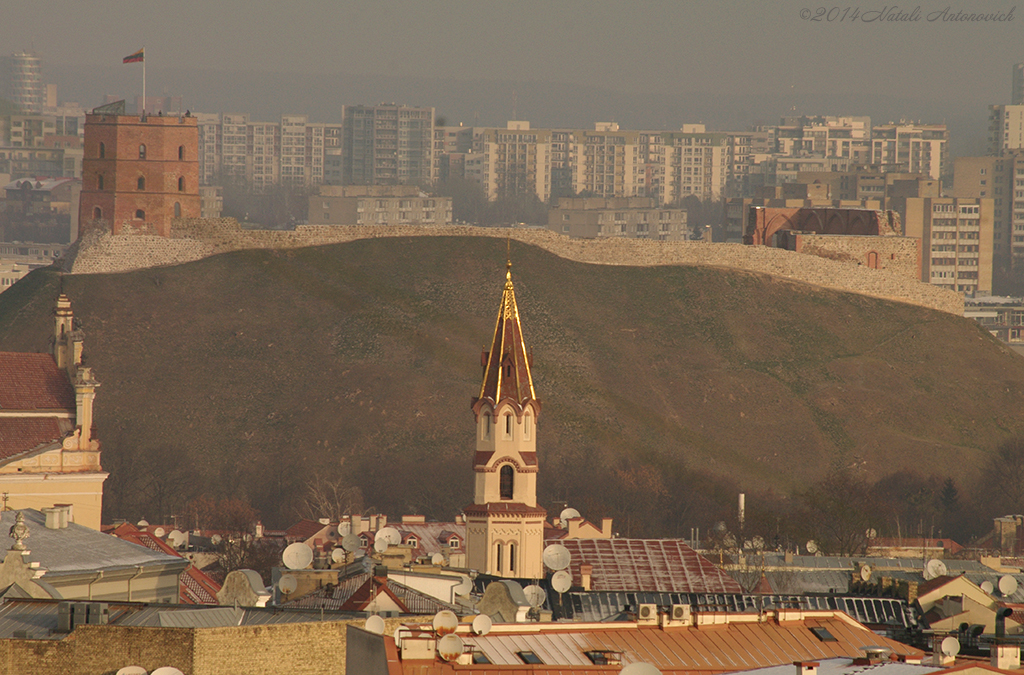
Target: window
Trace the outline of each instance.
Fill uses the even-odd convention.
[[[136,219],[145,220],[145,214],[144,210],[140,209],[138,209],[135,213],[135,217]]]
[[[407,545],[413,548],[417,548],[419,545],[418,539],[414,536],[410,536],[406,541]]]
[[[99,190],[103,190],[104,188],[104,177],[103,175],[99,175],[97,181],[97,189]]]
[[[139,159],[146,159],[146,148],[145,144],[140,144],[139,149]]]
[[[500,543],[495,543],[495,566],[496,570],[500,573],[502,569],[503,551],[504,546]]]
[[[482,428],[482,440],[490,440],[491,434],[491,416],[485,413],[483,417]]]
[[[509,555],[508,568],[509,572],[515,572],[516,568],[516,549],[515,544],[511,543],[509,545]]]
[[[105,158],[105,144],[102,142],[100,142],[99,147],[99,158]]]
[[[504,440],[511,440],[513,437],[513,420],[512,415],[505,415],[505,429]]]
[[[178,191],[180,192],[184,192],[185,190],[185,180],[183,177],[179,177],[178,180]]]
[[[523,419],[523,440],[531,440],[531,416],[526,412]]]
[[[184,157],[184,146],[179,146],[178,151],[178,159],[183,161]]]
[[[175,202],[174,205],[174,218],[181,218],[181,206],[179,202]]]
[[[837,642],[838,640],[824,627],[811,627],[810,630],[821,642]]]
[[[141,176],[137,178],[137,189],[141,191],[146,189],[145,188],[145,177]]]
[[[99,206],[95,206],[93,210],[93,218],[96,219],[101,219],[102,217],[102,210]]]
[[[483,653],[475,650],[472,654],[472,660],[474,664],[491,664],[491,661]]]
[[[543,663],[536,654],[532,651],[521,651],[516,653],[524,664],[528,664],[532,665],[543,664]]]
[[[499,486],[500,494],[500,498],[510,500],[513,498],[514,486],[514,470],[511,465],[507,464],[501,467],[500,472]]]

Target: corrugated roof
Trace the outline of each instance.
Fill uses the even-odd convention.
[[[159,622],[160,627],[183,627],[206,628],[234,626],[240,626],[245,613],[236,607],[214,607],[205,609],[164,611],[158,612]]]
[[[592,565],[591,588],[596,591],[636,591],[694,593],[742,593],[742,589],[736,581],[691,548],[682,539],[590,539],[586,540],[564,540],[560,542],[570,551],[571,561],[569,569],[573,576],[574,585],[581,585],[580,565],[587,564]]]
[[[838,658],[834,659],[821,660],[817,669],[817,675],[859,675],[867,673],[874,675],[921,675],[945,669],[945,667],[925,664],[913,664],[895,661],[885,661],[868,665],[856,665],[851,658]],[[733,675],[793,675],[795,667],[791,664],[775,666],[745,671],[740,671]]]

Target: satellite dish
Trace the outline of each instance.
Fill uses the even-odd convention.
[[[379,616],[376,615],[368,617],[364,625],[364,629],[368,632],[380,635],[383,635],[385,628],[385,621]]]
[[[401,647],[401,641],[405,638],[412,636],[412,632],[407,627],[403,626],[398,626],[395,630],[393,636],[397,646]]]
[[[185,675],[182,671],[174,667],[169,666],[166,666],[155,669],[150,675]]]
[[[384,537],[379,537],[375,539],[374,546],[374,550],[379,553],[385,553],[390,546],[388,539]]]
[[[344,562],[345,558],[347,557],[346,552],[343,548],[334,548],[331,554],[331,558],[334,563],[340,563]]]
[[[865,533],[866,538],[873,539],[877,538],[877,530],[874,528],[868,528]]]
[[[452,661],[458,658],[464,652],[464,643],[461,637],[454,634],[447,634],[437,642],[437,652],[445,661]]]
[[[343,535],[341,545],[344,550],[349,552],[353,552],[361,547],[361,541],[358,535],[350,533]]]
[[[453,592],[457,595],[466,595],[472,590],[473,586],[472,582],[468,576],[464,575],[460,575],[461,579],[458,585],[453,588]]]
[[[135,666],[133,665],[124,667],[118,670],[115,675],[148,675],[148,671],[144,668],[140,666]]]
[[[566,522],[571,519],[580,518],[581,514],[575,508],[567,507],[561,511],[559,518],[560,522],[564,528],[566,526]]]
[[[220,544],[223,540],[222,536],[218,534],[214,534],[211,538],[211,543],[216,546]]]
[[[431,564],[437,566],[443,566],[445,563],[445,556],[439,552],[432,554],[431,559]]]
[[[817,543],[813,540],[809,540],[805,545],[807,552],[812,555],[818,552],[819,550]]]
[[[282,557],[283,564],[289,569],[294,570],[306,569],[313,561],[313,552],[310,547],[300,542],[296,542],[285,548]]]
[[[526,598],[531,607],[538,608],[544,605],[547,599],[547,595],[543,588],[536,584],[532,584],[524,588],[523,591]]]
[[[762,536],[756,536],[751,540],[752,548],[759,551],[763,550],[765,546],[765,542]]]
[[[166,532],[164,528],[162,527],[158,527],[153,531],[153,535],[158,538],[162,538],[165,536]]]
[[[1017,580],[1013,576],[1005,575],[998,580],[998,586],[1000,593],[1004,596],[1009,596],[1014,594],[1018,588]]]
[[[551,585],[552,589],[561,594],[566,592],[571,588],[572,582],[572,578],[570,574],[564,570],[560,570],[553,575],[551,579]]]
[[[992,595],[994,592],[995,588],[992,582],[986,580],[980,584],[980,588],[987,594]]]
[[[642,662],[634,662],[626,666],[620,671],[620,675],[661,675],[661,671],[658,668],[651,664]]]
[[[340,523],[338,527],[338,534],[341,536],[351,533],[351,524],[346,522],[344,523]]]
[[[279,580],[278,587],[281,592],[285,594],[289,594],[294,593],[297,589],[298,583],[296,578],[291,575],[283,575]]]
[[[926,580],[932,580],[946,575],[948,570],[944,562],[937,559],[931,559],[926,563],[923,575]]]
[[[941,645],[941,653],[946,656],[956,656],[960,650],[960,644],[957,638],[950,636],[943,639]]]
[[[475,635],[483,636],[489,633],[492,627],[492,621],[488,615],[480,614],[475,617],[472,623],[472,630]]]
[[[544,563],[548,568],[556,571],[563,570],[568,566],[571,560],[571,554],[567,548],[560,544],[551,544],[544,549],[542,557]]]
[[[434,617],[432,624],[434,631],[438,636],[442,636],[454,633],[458,626],[458,618],[456,614],[449,610],[440,610]]]
[[[179,530],[175,529],[170,532],[167,537],[168,542],[175,548],[179,548],[185,544],[187,540],[187,536]]]
[[[402,541],[401,533],[396,528],[390,527],[384,527],[378,531],[375,537],[376,540],[384,539],[391,545],[400,545]]]
[[[743,549],[745,550],[749,550],[753,548],[753,545],[751,540],[745,540],[743,543]]]
[[[867,582],[871,580],[872,568],[868,565],[862,565],[859,574],[862,581]]]
[[[137,527],[142,528],[150,527],[149,526],[149,522],[144,519],[141,519],[141,520],[137,522]]]

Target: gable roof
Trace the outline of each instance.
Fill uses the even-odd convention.
[[[337,585],[326,586],[296,600],[284,603],[283,608],[295,608],[360,611],[370,603],[378,592],[385,592],[401,607],[405,607],[408,613],[420,615],[429,615],[445,609],[462,613],[457,607],[426,594],[389,578],[375,578],[369,573],[362,573],[343,579]]]
[[[592,565],[591,589],[595,591],[640,591],[690,593],[743,593],[740,584],[679,539],[582,539],[560,541],[571,553],[570,571],[575,585],[580,586],[582,580],[580,568],[582,564]]]
[[[222,586],[192,564],[188,568],[181,576],[179,582],[179,601],[184,604],[195,604],[218,605],[218,600],[216,595]],[[151,550],[178,557],[182,557],[176,550],[158,537],[129,523],[123,523],[109,533],[113,536],[142,546]]]
[[[54,410],[75,411],[76,404],[74,391],[65,372],[59,368],[51,355],[34,353],[0,352],[0,409],[12,411],[27,411]]]
[[[0,460],[5,460],[32,451],[56,445],[73,430],[73,421],[65,418],[49,417],[0,417]]]

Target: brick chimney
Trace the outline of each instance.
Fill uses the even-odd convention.
[[[591,564],[581,564],[580,569],[581,581],[581,585],[584,591],[590,591],[592,582],[592,572],[593,568]]]

